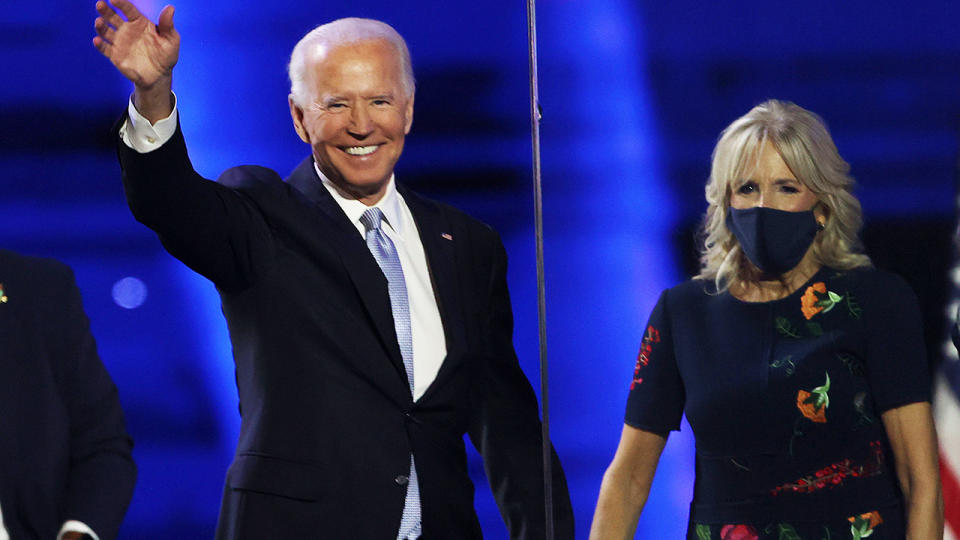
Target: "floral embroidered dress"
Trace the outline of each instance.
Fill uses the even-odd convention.
[[[688,540],[776,540],[901,539],[905,536],[904,509],[892,462],[893,458],[880,416],[887,409],[929,399],[929,385],[919,309],[911,289],[896,275],[871,269],[840,272],[824,267],[807,283],[784,299],[761,303],[742,302],[728,293],[711,294],[712,283],[694,279],[663,292],[649,320],[631,383],[625,422],[634,427],[663,434],[677,429],[685,412],[696,439],[696,480],[687,535]]]

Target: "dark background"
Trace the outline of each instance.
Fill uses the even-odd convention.
[[[713,143],[726,124],[769,97],[792,100],[824,117],[857,179],[866,217],[865,242],[877,265],[901,273],[914,287],[924,307],[932,359],[939,357],[953,230],[960,96],[960,3],[917,0],[912,2],[540,0],[538,7],[548,311],[553,436],[570,481],[580,536],[586,537],[602,474],[617,444],[626,394],[645,320],[660,291],[695,272],[694,231],[705,207],[703,192]],[[131,87],[92,47],[94,1],[61,0],[9,8],[0,22],[0,104],[0,246],[60,258],[75,269],[102,358],[118,384],[140,471],[137,489],[121,534],[124,539],[211,537],[224,475],[237,436],[238,418],[229,343],[214,288],[166,254],[152,233],[134,221],[126,210],[109,130],[125,106]],[[537,331],[527,76],[526,19],[524,2],[233,0],[180,0],[175,20],[184,40],[175,79],[184,130],[196,168],[210,178],[229,166],[253,162],[288,173],[308,151],[289,124],[285,67],[291,47],[313,26],[343,16],[369,16],[387,21],[408,39],[418,83],[414,125],[398,169],[400,180],[431,196],[451,202],[495,226],[504,237],[511,262],[509,277],[517,320],[516,343],[525,370],[537,386]],[[679,538],[685,526],[692,483],[692,439],[687,426],[669,442],[637,537]],[[486,487],[478,486],[478,506],[488,538],[507,536]],[[138,4],[155,20],[162,3],[142,0]],[[479,459],[470,458],[478,485],[484,483]]]

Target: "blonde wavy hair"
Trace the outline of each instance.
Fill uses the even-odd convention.
[[[751,174],[752,169],[756,167],[760,149],[769,141],[798,180],[816,195],[819,208],[826,218],[823,229],[816,237],[813,244],[813,254],[818,264],[842,270],[871,265],[869,258],[863,253],[858,234],[862,224],[862,206],[852,193],[855,183],[849,172],[849,165],[840,156],[823,120],[815,114],[791,102],[769,100],[757,106],[728,126],[721,134],[712,155],[711,173],[704,190],[708,204],[700,233],[702,244],[700,260],[701,269],[696,278],[714,281],[718,292],[725,291],[733,281],[755,279],[756,271],[746,258],[737,240],[726,225],[732,190]]]

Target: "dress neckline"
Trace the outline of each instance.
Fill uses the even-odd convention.
[[[753,305],[760,306],[774,305],[778,303],[793,299],[803,295],[808,288],[814,283],[818,281],[823,281],[825,273],[829,270],[827,266],[822,265],[810,278],[794,290],[784,297],[765,301],[749,301],[741,299],[732,294],[728,288],[724,293],[736,303],[751,306]]]

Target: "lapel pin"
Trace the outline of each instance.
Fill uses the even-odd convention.
[[[447,240],[452,241],[453,239],[452,235],[448,233],[443,233],[442,232],[441,237]]]
[[[8,297],[5,293],[3,284],[1,282],[0,284],[0,303],[7,303],[8,301]]]

